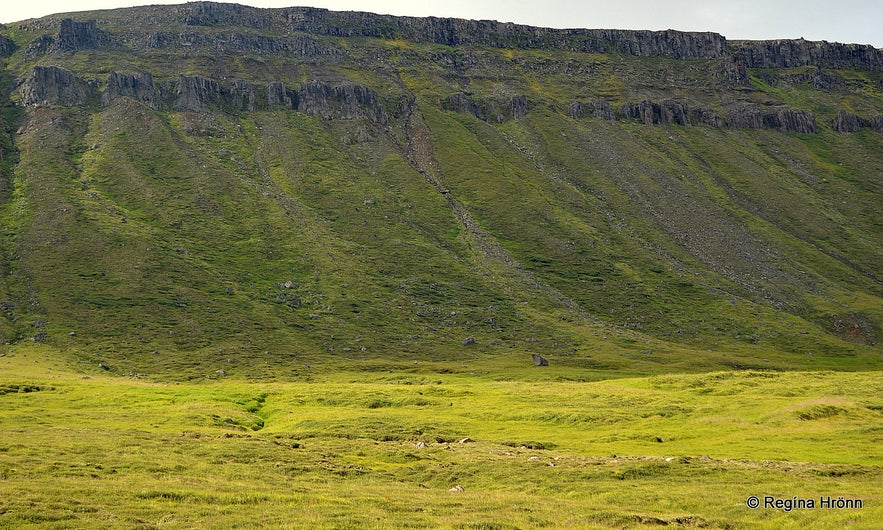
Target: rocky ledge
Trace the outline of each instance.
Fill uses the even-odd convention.
[[[363,37],[404,40],[453,46],[474,45],[516,49],[541,49],[663,57],[678,59],[715,59],[734,55],[749,68],[784,68],[796,66],[812,66],[883,71],[883,51],[869,45],[820,42],[802,40],[729,41],[722,35],[711,32],[700,32],[594,29],[554,29],[487,20],[471,20],[429,17],[404,17],[358,12],[342,12],[300,7],[276,9],[262,9],[234,4],[207,2],[190,2],[139,18],[139,8],[133,8],[133,27],[123,35],[111,35],[99,28],[94,20],[82,21],[62,20],[57,36],[46,34],[34,41],[28,50],[31,55],[123,45],[135,50],[178,45],[191,46],[211,40],[211,44],[231,51],[278,52],[317,56],[339,51],[310,36]],[[246,32],[208,36],[205,27],[254,29],[288,35],[284,37],[259,36]],[[183,31],[173,32],[155,30],[164,26],[183,26]]]

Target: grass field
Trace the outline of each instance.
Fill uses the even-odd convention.
[[[230,379],[176,384],[80,373],[54,362],[48,347],[10,348],[0,360],[0,527],[9,528],[655,528],[659,527],[748,528],[879,528],[883,523],[883,378],[879,372],[736,372],[602,379],[597,372],[557,367],[534,368],[502,357],[450,371],[433,364],[391,371],[348,371],[319,359],[294,382],[263,382]],[[745,506],[750,495],[762,499],[757,510]],[[839,496],[850,502],[850,508],[836,508]],[[820,506],[830,496],[832,506]]]

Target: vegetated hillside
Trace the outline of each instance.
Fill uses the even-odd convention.
[[[317,357],[369,368],[493,355],[529,360],[534,351],[559,364],[620,371],[703,370],[725,367],[879,369],[883,292],[883,52],[868,46],[799,41],[731,42],[713,33],[542,29],[485,21],[403,18],[302,8],[264,9],[202,2],[53,16],[0,28],[4,130],[0,142],[0,343],[41,341],[87,366],[160,377],[291,376]]]

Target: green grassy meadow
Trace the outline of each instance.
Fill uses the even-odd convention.
[[[557,367],[526,368],[510,359],[485,359],[455,373],[419,364],[394,370],[352,371],[318,359],[301,378],[285,382],[257,382],[234,378],[218,381],[159,383],[79,371],[54,363],[45,347],[20,347],[6,351],[0,364],[0,528],[656,528],[661,526],[715,528],[875,528],[883,524],[883,378],[881,372],[720,372],[598,379],[599,373]],[[745,501],[749,496],[814,499],[814,509],[748,508]],[[819,498],[861,499],[862,508],[819,508]]]

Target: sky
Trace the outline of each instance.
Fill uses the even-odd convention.
[[[537,26],[559,28],[588,28],[711,31],[719,33],[731,40],[746,39],[791,39],[824,40],[849,43],[870,44],[883,49],[883,0],[539,0],[295,0],[239,0],[235,3],[261,7],[311,6],[343,11],[352,10],[406,16],[429,16],[495,20]],[[0,13],[0,22],[6,23],[58,13],[125,7],[148,4],[179,4],[183,0],[4,0]]]

